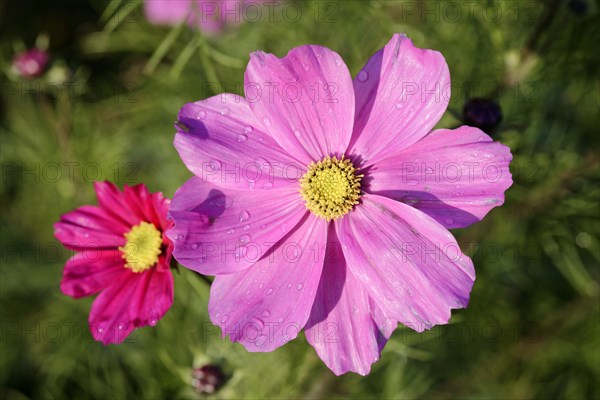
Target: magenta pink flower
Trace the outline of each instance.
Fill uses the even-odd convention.
[[[202,274],[217,275],[211,289],[209,312],[212,319],[232,341],[241,343],[250,351],[271,351],[296,337],[301,329],[324,362],[337,375],[351,370],[365,375],[399,322],[419,332],[449,321],[452,309],[466,307],[475,277],[472,261],[464,255],[448,229],[464,227],[483,218],[492,208],[504,203],[504,191],[513,183],[509,172],[510,150],[475,127],[432,130],[444,112],[449,102],[450,77],[447,64],[440,52],[416,48],[404,35],[395,35],[385,47],[372,56],[353,81],[340,55],[324,47],[311,45],[297,47],[281,58],[261,52],[252,53],[245,75],[245,98],[228,93],[185,105],[179,112],[175,145],[186,166],[196,175],[177,191],[170,210],[176,226],[167,233],[174,241],[174,255],[181,264]]]
[[[239,23],[243,16],[243,8],[244,0],[146,0],[144,4],[145,14],[148,21],[153,24],[160,25],[175,26],[185,21],[191,28],[198,28],[206,32],[217,32],[223,29],[227,23]]]
[[[89,317],[89,327],[95,339],[105,344],[122,342],[136,327],[155,325],[164,315],[173,303],[173,278],[170,268],[172,242],[163,234],[173,223],[166,218],[170,202],[160,193],[152,193],[142,184],[131,187],[126,185],[122,193],[113,183],[98,181],[95,185],[99,206],[83,206],[62,216],[59,222],[55,224],[55,236],[65,247],[79,252],[66,262],[61,285],[62,292],[67,295],[78,298],[99,293],[93,303]]]
[[[13,59],[13,69],[23,78],[29,79],[37,77],[43,74],[46,69],[49,60],[49,56],[47,52],[36,48],[33,48],[15,55]]]

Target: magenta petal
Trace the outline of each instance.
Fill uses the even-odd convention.
[[[462,253],[455,239],[444,227],[422,212],[402,203],[380,196],[367,194],[362,197],[363,203],[337,222],[340,241],[351,273],[360,281],[371,297],[380,307],[386,318],[394,319],[419,332],[438,324],[446,324],[451,316],[451,308],[466,308],[475,276],[472,261]]]
[[[202,274],[213,275],[232,273],[248,267],[265,254],[271,246],[289,232],[307,212],[296,187],[288,189],[258,190],[232,190],[205,183],[199,178],[191,178],[174,195],[169,214],[175,222],[175,226],[166,233],[174,243],[174,256],[181,264]]]
[[[117,250],[91,250],[78,253],[69,259],[66,264],[63,273],[63,278],[61,282],[61,289],[64,294],[77,298],[94,294],[110,285],[117,279],[129,271],[125,268],[121,252]]]
[[[395,321],[384,318],[377,304],[369,298],[368,293],[347,268],[341,245],[336,236],[334,224],[330,224],[324,266],[314,304],[305,329],[307,339],[317,352],[319,356],[337,376],[350,371],[365,375],[369,373],[371,364],[378,360],[381,350],[397,325]]]
[[[369,172],[370,181],[369,193],[383,195],[404,202],[428,214],[447,228],[456,228],[465,227],[480,220],[493,208],[504,203],[504,192],[511,186],[512,182],[509,166],[512,157],[509,147],[494,141],[479,129],[465,126],[452,130],[443,129],[434,131],[418,142],[396,154],[376,164]]]
[[[54,235],[65,247],[76,250],[93,249],[114,249],[125,244],[125,240],[123,233],[128,231],[128,227],[124,224],[122,220],[115,218],[105,210],[94,206],[84,206],[63,215],[62,214],[60,221],[54,224]]]
[[[114,343],[120,343],[132,332],[134,328],[149,325],[153,326],[161,319],[171,306],[173,301],[173,278],[171,272],[168,268],[155,268],[142,273],[136,273],[129,271],[122,277],[100,293],[93,303],[89,318],[90,329],[95,339],[101,341],[105,344]]]
[[[271,351],[296,337],[308,319],[318,286],[322,268],[327,236],[327,222],[309,213],[290,235],[275,244],[270,252],[246,270],[235,274],[217,276],[212,284],[209,305],[209,312],[213,323],[220,326],[224,335],[229,335],[232,341],[242,343],[248,351],[257,352]]]
[[[129,227],[139,224],[144,218],[136,207],[129,203],[125,193],[120,191],[114,183],[106,181],[102,182],[95,182],[94,185],[100,207],[115,219],[121,221],[121,223]]]
[[[223,187],[260,190],[296,185],[308,163],[300,163],[279,146],[276,141],[267,134],[250,109],[245,99],[239,96],[230,94],[221,94],[205,100],[186,104],[179,112],[177,131],[174,144],[188,169],[205,182],[210,182]]]
[[[279,144],[283,148],[306,164],[329,155],[344,153],[350,141],[354,119],[354,94],[351,77],[347,67],[338,54],[324,47],[312,45],[305,45],[293,49],[284,57],[280,59],[273,55],[258,51],[252,54],[245,75],[245,96],[258,119]]]
[[[386,46],[373,55],[354,80],[354,88],[356,100],[356,116],[350,154],[365,160],[367,164],[371,164],[416,142],[427,134],[435,125],[446,110],[450,97],[450,77],[448,67],[440,52],[414,47],[411,40],[400,34],[395,34]]]

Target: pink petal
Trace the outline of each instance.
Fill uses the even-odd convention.
[[[284,57],[280,59],[273,55],[262,52],[252,53],[245,75],[245,93],[252,109],[265,128],[283,148],[306,164],[329,155],[344,153],[350,141],[354,118],[354,94],[351,77],[346,66],[338,54],[324,47],[312,45],[305,45],[293,49]]]
[[[183,265],[202,274],[215,275],[237,272],[251,265],[266,253],[270,247],[290,231],[307,212],[296,187],[285,189],[239,191],[222,188],[208,183],[203,183],[200,178],[191,178],[175,194],[171,205],[170,214],[176,225],[166,233],[175,245],[173,256]]]
[[[154,326],[161,319],[171,306],[173,301],[173,278],[169,269],[164,267],[160,268],[155,267],[143,273],[136,273],[129,271],[122,277],[100,293],[93,303],[89,318],[90,329],[95,339],[101,341],[105,344],[114,343],[120,343],[137,327],[150,325]]]
[[[460,249],[456,241],[446,229],[427,215],[405,204],[380,196],[367,194],[362,197],[363,203],[352,212],[336,222],[341,243],[350,271],[378,304],[386,317],[398,321],[419,332],[438,324],[445,324],[450,320],[452,308],[463,308],[467,306],[470,292],[475,278],[475,274],[472,262]]]
[[[212,284],[209,305],[209,312],[213,323],[220,326],[224,336],[229,335],[232,341],[242,343],[248,351],[257,352],[271,351],[295,338],[306,323],[316,294],[323,263],[325,245],[327,238],[327,222],[309,213],[293,232],[274,245],[269,253],[246,270],[235,274],[217,276]]]
[[[512,157],[509,147],[494,141],[479,129],[464,126],[453,130],[436,130],[408,148],[376,164],[369,172],[370,181],[368,192],[386,196],[406,203],[428,214],[447,228],[456,228],[465,227],[480,220],[493,208],[504,203],[504,192],[511,186],[512,182],[509,166]]]
[[[174,144],[188,169],[205,182],[210,182],[222,187],[263,190],[273,188],[295,186],[306,168],[306,162],[299,163],[276,143],[257,120],[244,98],[230,94],[222,94],[205,100],[186,104],[179,112],[177,131]]]
[[[77,298],[91,295],[96,293],[108,286],[128,271],[125,267],[121,252],[117,250],[89,250],[78,253],[69,259],[66,264],[63,273],[63,278],[61,282],[61,289],[64,294]]]
[[[124,224],[122,220],[115,218],[105,210],[94,206],[84,206],[63,215],[62,214],[60,221],[54,224],[54,235],[65,247],[76,250],[91,249],[114,249],[125,244],[125,240],[123,233],[128,231],[128,227]]]
[[[129,227],[137,225],[146,218],[142,213],[141,213],[134,203],[132,204],[125,193],[119,190],[114,183],[105,181],[106,182],[95,182],[94,185],[100,207],[103,208],[105,212]]]
[[[450,96],[450,77],[448,67],[443,56],[438,51],[415,48],[411,40],[400,34],[395,34],[386,46],[373,55],[354,80],[354,88],[356,100],[356,117],[352,142],[348,153],[364,160],[367,164],[371,164],[416,142],[427,134],[439,120],[447,108]]]
[[[378,360],[381,350],[397,324],[383,317],[379,308],[369,297],[368,293],[347,268],[341,245],[336,236],[334,224],[330,224],[323,272],[310,317],[305,328],[307,339],[317,352],[319,356],[337,376],[350,371],[364,375],[368,374],[372,363]]]

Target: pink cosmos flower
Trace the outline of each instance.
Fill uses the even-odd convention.
[[[36,48],[33,48],[15,55],[12,65],[15,72],[24,78],[29,79],[37,77],[43,74],[47,66],[49,60],[49,56],[47,52]]]
[[[100,206],[83,206],[62,216],[59,222],[55,224],[55,236],[65,247],[78,252],[66,262],[60,289],[67,295],[78,298],[99,293],[93,303],[89,317],[89,327],[95,339],[105,344],[122,342],[136,327],[155,325],[164,315],[173,303],[173,278],[170,268],[172,242],[163,234],[173,223],[166,219],[170,201],[160,193],[152,193],[142,184],[131,187],[126,186],[122,192],[113,184],[108,182],[98,182],[94,184]]]
[[[210,318],[232,341],[241,343],[250,351],[271,351],[297,336],[301,329],[326,365],[337,375],[350,371],[366,374],[399,322],[419,332],[449,321],[452,309],[466,307],[475,277],[472,261],[461,250],[448,229],[465,227],[481,219],[493,208],[503,203],[505,190],[512,184],[509,166],[512,156],[508,147],[494,141],[481,130],[466,126],[431,131],[448,106],[450,79],[447,63],[439,52],[417,48],[403,35],[395,34],[386,46],[374,54],[353,81],[341,57],[325,47],[310,45],[297,47],[281,58],[262,52],[252,53],[245,75],[245,98],[228,93],[183,106],[179,114],[174,144],[187,167],[196,175],[176,191],[170,211],[176,225],[167,233],[174,241],[174,256],[185,266],[200,273],[215,275],[209,303]]]
[[[240,23],[243,11],[241,7],[245,2],[242,0],[146,0],[144,4],[145,14],[148,21],[153,24],[158,25],[174,26],[186,21],[191,28],[198,28],[205,32],[217,32],[223,29],[226,23]]]

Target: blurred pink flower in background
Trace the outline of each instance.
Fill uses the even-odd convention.
[[[174,26],[186,21],[188,25],[193,28],[198,28],[205,32],[217,32],[223,29],[226,24],[238,24],[243,18],[243,5],[248,2],[241,0],[146,0],[144,5],[146,17],[150,23],[158,25]]]
[[[49,56],[47,52],[37,48],[33,48],[17,54],[16,54],[13,60],[12,66],[14,71],[23,78],[30,79],[40,76],[45,72],[49,60]]]
[[[111,182],[98,182],[94,185],[100,206],[84,206],[63,215],[55,227],[55,236],[67,249],[79,251],[66,262],[60,289],[67,295],[76,298],[99,294],[93,303],[89,317],[89,324],[93,337],[105,344],[122,342],[136,327],[155,325],[165,314],[173,303],[174,282],[170,268],[172,243],[163,233],[173,222],[166,219],[170,201],[160,193],[150,193],[145,185],[126,186],[122,192]]]

